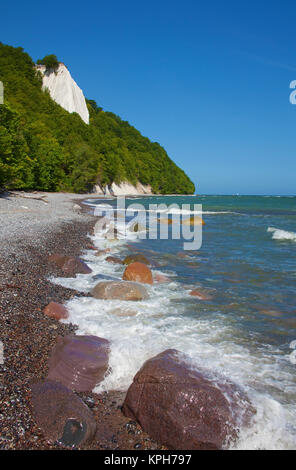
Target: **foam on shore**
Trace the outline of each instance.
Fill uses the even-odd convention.
[[[239,438],[232,448],[239,449],[294,449],[296,441],[296,405],[289,404],[288,396],[294,394],[295,371],[287,356],[283,356],[282,351],[267,345],[258,346],[244,341],[239,342],[239,333],[230,318],[220,310],[216,316],[204,315],[203,304],[192,299],[174,274],[170,273],[172,282],[165,284],[156,284],[147,287],[150,294],[149,299],[139,302],[130,302],[115,300],[103,300],[86,297],[74,298],[66,304],[71,314],[67,321],[78,325],[78,334],[93,334],[107,339],[112,343],[109,364],[110,372],[105,379],[95,390],[97,392],[115,390],[126,390],[144,361],[168,348],[175,348],[187,354],[193,367],[204,367],[223,375],[238,384],[249,396],[257,411],[251,426],[246,429],[241,429]],[[84,258],[93,271],[90,275],[79,275],[75,278],[58,278],[51,281],[84,292],[89,292],[99,280],[111,278],[121,279],[124,267],[120,265],[114,265],[104,261],[108,254],[98,257],[90,250],[85,253]],[[119,241],[107,241],[101,232],[91,239],[98,248],[111,247],[112,253],[122,257],[127,254],[126,243],[128,239],[135,240],[135,234],[128,233]],[[188,308],[194,301],[195,315],[189,315]],[[280,399],[285,395],[286,402]]]

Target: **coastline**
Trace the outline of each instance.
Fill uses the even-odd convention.
[[[4,367],[0,367],[0,449],[60,449],[62,446],[49,443],[32,418],[30,406],[30,385],[47,377],[47,360],[59,336],[71,334],[90,335],[108,339],[112,344],[109,360],[110,373],[105,378],[106,382],[95,389],[98,393],[76,393],[89,408],[96,421],[97,431],[95,439],[89,444],[78,449],[119,450],[160,450],[165,449],[142,431],[135,421],[130,421],[123,416],[121,409],[126,393],[113,390],[126,390],[143,363],[168,348],[174,348],[191,357],[197,370],[207,361],[206,368],[218,377],[220,373],[244,392],[257,412],[250,427],[242,427],[239,438],[231,448],[238,449],[294,449],[294,432],[288,433],[288,425],[293,425],[286,403],[291,407],[291,418],[294,409],[292,392],[285,390],[295,382],[293,363],[289,358],[294,338],[290,326],[295,324],[292,309],[290,319],[278,310],[286,307],[286,301],[271,306],[268,296],[264,299],[260,288],[260,302],[256,303],[254,292],[247,287],[254,276],[254,269],[238,270],[235,260],[225,270],[225,252],[218,272],[217,263],[222,245],[208,242],[202,253],[176,256],[176,243],[162,247],[133,243],[133,237],[126,243],[101,242],[92,229],[98,219],[91,215],[90,207],[84,203],[88,195],[48,193],[20,193],[7,199],[0,198],[1,235],[0,254],[0,325],[5,357]],[[109,255],[119,255],[122,260],[135,249],[149,258],[155,276],[168,274],[174,282],[152,285],[148,299],[137,304],[137,314],[120,319],[111,311],[121,303],[116,301],[107,302],[89,296],[90,288],[101,278],[122,280],[124,267],[105,261]],[[259,251],[262,247],[272,254],[290,252],[295,246],[290,238],[279,241],[265,228],[269,225],[294,229],[287,224],[286,211],[289,207],[284,201],[282,224],[270,214],[270,221],[260,220],[254,228],[254,218],[239,217],[221,209],[219,200],[207,219],[207,225],[225,232],[232,221],[234,234],[227,246],[240,250],[241,226],[251,227],[251,233],[255,233]],[[89,276],[61,276],[61,270],[48,264],[48,256],[59,253],[71,256],[80,256],[93,271]],[[69,321],[61,323],[44,316],[43,309],[51,301],[66,303],[69,310]],[[273,256],[265,256],[264,273],[272,274],[270,262]],[[256,336],[248,349],[244,346],[250,343],[245,320]],[[250,315],[244,316],[246,304],[259,324],[250,323]],[[280,388],[277,396],[270,387],[270,378]],[[214,286],[209,284],[210,275],[222,285]],[[264,199],[258,210],[273,205]],[[250,294],[250,303],[241,297],[241,292]],[[285,277],[286,257],[283,257],[281,269]],[[250,261],[248,252],[242,252],[242,260]],[[112,250],[105,255],[99,251],[107,246]],[[177,306],[175,315],[171,315],[172,306]],[[162,438],[154,434],[154,439],[163,443]],[[281,335],[275,325],[282,325]],[[209,298],[199,295],[211,292]],[[164,324],[168,335],[162,334]],[[262,367],[267,377],[262,379]],[[30,197],[27,201],[18,196]],[[188,292],[196,287],[197,291]]]
[[[78,257],[91,242],[87,235],[92,231],[95,221],[93,217],[87,213],[88,207],[81,204],[89,195],[53,193],[25,193],[29,198],[7,195],[0,198],[1,241],[0,256],[1,261],[0,276],[0,339],[4,345],[4,364],[0,366],[0,406],[1,410],[0,423],[1,430],[0,441],[0,449],[61,449],[61,445],[49,443],[43,436],[32,417],[30,399],[30,384],[46,378],[48,357],[59,336],[73,334],[77,328],[71,324],[64,324],[43,315],[43,309],[50,301],[64,302],[75,296],[86,296],[77,291],[53,284],[47,278],[58,274],[57,269],[47,263],[48,256],[53,253],[62,253]],[[77,394],[91,410],[97,422],[97,432],[93,442],[78,449],[156,450],[164,448],[151,439],[136,423],[123,416],[121,409],[125,394],[121,392],[105,392],[101,394],[87,393]],[[47,198],[47,203],[39,199],[30,199],[41,194]],[[74,204],[81,206],[81,210],[73,209]]]

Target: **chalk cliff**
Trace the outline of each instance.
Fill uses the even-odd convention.
[[[150,185],[144,185],[139,182],[135,185],[133,185],[126,181],[117,185],[113,182],[110,186],[101,187],[99,184],[94,187],[94,192],[97,194],[116,196],[123,196],[130,195],[128,196],[137,195],[145,195],[154,194]]]
[[[89,114],[84,96],[82,91],[75,82],[66,66],[62,63],[60,63],[58,68],[56,71],[52,69],[46,70],[45,65],[37,65],[36,68],[43,74],[43,89],[48,88],[51,98],[70,113],[77,112],[85,123],[89,124]]]

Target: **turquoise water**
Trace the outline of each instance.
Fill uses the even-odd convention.
[[[147,209],[150,203],[183,204],[196,204],[202,204],[204,214],[203,241],[201,249],[197,252],[188,252],[188,258],[168,257],[167,254],[174,254],[182,251],[184,240],[146,240],[142,242],[142,250],[153,250],[156,254],[149,254],[155,261],[159,260],[159,255],[165,257],[166,268],[175,271],[179,282],[197,284],[214,292],[213,300],[203,304],[204,311],[213,314],[223,312],[226,316],[233,315],[242,335],[252,334],[257,340],[283,347],[296,338],[296,307],[295,302],[296,260],[296,197],[216,196],[200,196],[198,197],[169,197],[137,199],[136,203],[142,203]],[[285,238],[285,233],[278,240],[273,238],[274,232],[268,232],[268,227],[289,232],[294,239]],[[196,261],[198,266],[192,265]]]
[[[149,204],[178,204],[182,212],[182,204],[202,204],[204,222],[202,247],[197,251],[183,251],[184,240],[141,239],[128,235],[118,242],[108,241],[98,233],[92,240],[98,248],[109,248],[114,255],[123,257],[132,252],[142,252],[153,262],[152,274],[169,276],[170,283],[155,283],[149,288],[150,298],[142,302],[104,301],[86,297],[80,297],[69,302],[70,322],[78,324],[80,334],[94,334],[111,340],[110,374],[97,390],[126,389],[144,361],[167,348],[175,348],[185,353],[193,367],[205,367],[234,381],[246,391],[257,411],[251,426],[241,430],[240,437],[233,447],[240,449],[296,449],[296,362],[293,342],[296,338],[295,282],[296,278],[296,197],[194,196],[188,197],[149,197],[128,199],[126,204],[142,204],[150,211]],[[89,250],[84,257],[93,270],[92,275],[81,275],[74,279],[55,279],[58,283],[87,292],[101,279],[122,278],[124,267],[107,263],[104,256],[98,258]],[[90,206],[117,205],[115,200],[90,200]],[[204,296],[204,300],[188,295],[193,288]],[[122,227],[122,218],[118,218],[118,229]]]

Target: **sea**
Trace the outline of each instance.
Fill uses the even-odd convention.
[[[185,354],[192,368],[205,368],[238,384],[247,393],[257,413],[248,427],[241,429],[237,440],[231,447],[235,449],[296,449],[296,443],[296,197],[280,196],[201,196],[149,196],[125,199],[125,208],[138,203],[139,213],[117,209],[118,202],[115,198],[105,199],[91,199],[84,201],[92,214],[105,216],[107,227],[98,229],[95,235],[89,235],[97,249],[110,248],[111,252],[96,257],[92,249],[84,252],[83,257],[93,271],[90,275],[78,275],[74,278],[51,278],[52,282],[87,293],[101,280],[121,279],[125,266],[110,264],[104,260],[109,255],[124,257],[132,253],[142,253],[151,261],[153,276],[167,276],[168,282],[148,285],[149,299],[138,302],[95,299],[89,296],[74,298],[67,303],[71,315],[67,321],[78,325],[77,334],[92,334],[111,341],[110,372],[94,391],[127,390],[137,372],[146,360],[169,348],[173,348]],[[184,237],[173,237],[171,231],[177,219],[169,226],[168,236],[161,239],[157,230],[145,229],[144,218],[137,226],[138,232],[133,232],[134,217],[141,212],[147,222],[152,213],[159,219],[179,214],[180,218],[197,215],[203,219],[204,224],[198,226],[202,233],[202,242],[199,249],[184,250]],[[106,239],[104,234],[114,223],[117,227],[119,240]],[[198,297],[189,294],[193,289],[200,293]]]

